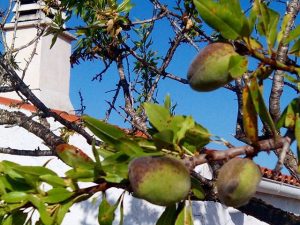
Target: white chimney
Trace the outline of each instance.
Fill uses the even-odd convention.
[[[69,97],[70,69],[70,63],[69,58],[71,54],[71,43],[75,38],[69,32],[65,32],[58,37],[54,46],[50,50],[53,35],[43,36],[38,41],[32,61],[27,69],[24,81],[38,98],[45,103],[47,107],[68,112],[74,110]],[[21,4],[18,8],[19,16],[14,47],[16,49],[27,44],[36,37],[38,30],[37,26],[45,26],[51,22],[51,16],[46,16],[43,11],[44,5],[40,1],[32,0],[20,0]],[[20,69],[17,73],[21,76],[28,60],[32,54],[35,45],[33,44],[19,51],[15,59]],[[9,48],[10,47],[14,36],[15,20],[15,16],[11,22],[5,25],[6,39]],[[15,93],[1,93],[1,96],[15,99],[19,99],[19,96]],[[17,7],[16,5],[13,10],[16,14]]]

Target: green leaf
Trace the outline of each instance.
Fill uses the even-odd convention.
[[[268,125],[272,132],[275,137],[277,133],[275,125],[271,116],[266,106],[261,92],[259,89],[259,87],[256,78],[255,78],[251,80],[251,81],[249,89],[253,104],[257,114],[259,115],[261,120]]]
[[[43,181],[53,186],[54,187],[65,187],[67,186],[66,183],[63,178],[59,177],[58,176],[49,174],[46,174],[39,177],[42,181]]]
[[[166,95],[164,103],[164,106],[170,113],[171,109],[171,99],[170,95]]]
[[[55,149],[56,152],[61,160],[68,165],[74,168],[84,168],[93,169],[95,166],[95,162],[87,155],[80,149],[72,145],[66,144],[59,144]]]
[[[300,117],[298,112],[296,116],[295,127],[295,137],[297,141],[297,149],[298,165],[298,171],[299,173],[300,165]]]
[[[41,201],[41,199],[34,195],[29,195],[29,201],[35,206],[38,211],[40,215],[41,221],[42,221],[44,225],[52,225],[53,223],[53,219],[50,215],[44,203],[44,202]]]
[[[86,195],[88,194],[83,194],[78,196],[73,199],[68,200],[63,203],[60,204],[57,210],[57,211],[55,220],[57,224],[61,224],[63,220],[66,213],[68,213],[70,207],[75,203],[80,200],[84,200],[87,196]]]
[[[126,134],[121,130],[115,126],[109,124],[94,118],[87,116],[82,116],[83,121],[84,121],[86,126],[98,137],[103,141],[110,144],[114,145],[120,138],[125,138],[126,136]]]
[[[281,115],[281,116],[276,126],[278,128],[284,127],[289,129],[294,131],[296,118],[297,113],[300,113],[300,99],[295,97],[285,109]]]
[[[28,201],[28,194],[24,192],[18,192],[14,191],[16,192],[10,192],[1,196],[1,200],[3,200],[7,203],[17,203],[21,202]]]
[[[254,5],[257,14],[258,20],[258,24],[257,28],[260,34],[266,36],[269,49],[273,49],[277,36],[277,26],[280,16],[277,12],[269,8],[262,2],[258,0],[255,0]]]
[[[23,179],[12,179],[10,176],[6,175],[4,176],[0,176],[0,181],[5,187],[7,189],[11,191],[18,191],[23,192],[32,191],[33,189],[26,181],[26,180],[22,178]]]
[[[170,120],[171,116],[169,111],[164,107],[157,104],[148,103],[144,103],[144,107],[146,114],[148,117],[151,124],[159,131],[166,129],[167,123]]]
[[[249,36],[251,32],[249,26],[248,21],[246,17],[242,12],[239,1],[234,0],[217,2],[210,0],[193,0],[194,3],[199,13],[202,18],[207,24],[221,33],[224,38],[234,40],[244,36]]]
[[[35,176],[39,176],[47,174],[54,175],[58,175],[55,172],[47,168],[39,166],[17,166],[19,167],[14,167],[14,170],[20,173],[23,173]]]
[[[122,196],[122,194],[119,198],[117,202],[113,205],[110,204],[107,200],[105,194],[103,194],[102,197],[102,201],[99,207],[98,220],[98,221],[100,225],[112,225],[113,222],[115,218],[115,211],[117,208],[121,200]]]
[[[123,12],[127,13],[132,9],[133,5],[130,0],[124,0],[119,6],[118,4],[117,11],[118,12]]]
[[[248,67],[248,61],[247,57],[238,55],[235,55],[230,57],[229,66],[228,70],[231,77],[235,79],[240,77],[247,71]]]
[[[69,191],[64,188],[53,188],[47,192],[47,196],[43,198],[43,200],[44,202],[52,204],[53,203],[57,203],[62,202],[66,200],[74,195],[75,194]]]
[[[135,142],[128,139],[120,139],[118,143],[115,144],[115,148],[119,151],[120,151],[128,155],[129,156],[134,157],[138,157],[144,155],[143,149]]]
[[[12,224],[15,225],[23,225],[25,222],[27,218],[27,214],[22,211],[15,211],[14,213],[13,211],[12,218]]]
[[[242,109],[243,115],[243,125],[244,131],[247,137],[251,142],[253,144],[257,144],[258,140],[258,131],[257,114],[249,92],[249,87],[247,86],[245,86],[243,90],[242,97],[243,105]]]
[[[191,189],[194,196],[199,200],[204,200],[205,198],[205,192],[201,185],[201,182],[197,179],[195,177],[191,176]]]
[[[103,166],[103,170],[104,170],[106,175],[102,176],[106,181],[115,183],[119,183],[125,179],[129,178],[128,177],[128,162],[126,163],[122,162],[124,163],[112,164],[111,164]]]
[[[297,56],[300,56],[300,39],[298,39],[293,45],[289,51],[289,54],[293,54]]]
[[[153,137],[154,142],[156,147],[159,149],[166,149],[173,150],[174,148],[173,139],[174,141],[174,132],[172,130],[168,129],[167,129],[160,132],[154,134]]]
[[[174,132],[174,143],[178,144],[185,136],[187,131],[195,127],[195,123],[194,119],[190,116],[185,117],[183,116],[173,116],[171,122],[169,126]]]
[[[7,216],[5,219],[4,218],[1,224],[4,225],[15,225],[13,223],[13,219],[12,215]]]
[[[91,169],[77,168],[76,169],[72,169],[68,171],[65,173],[68,178],[74,179],[80,181],[86,181],[84,182],[90,181],[94,181],[95,179],[95,171]]]
[[[176,218],[177,214],[176,210],[176,206],[174,203],[173,205],[166,207],[164,211],[161,215],[156,223],[156,225],[174,225]]]
[[[297,27],[290,32],[288,38],[282,42],[284,42],[284,44],[287,44],[293,40],[297,39],[298,37],[299,39],[300,33],[300,25],[297,26]]]
[[[175,225],[193,225],[193,221],[192,208],[190,204],[189,205],[185,205],[181,212],[179,214],[176,220]]]
[[[195,126],[187,131],[183,140],[183,144],[187,144],[191,145],[195,147],[195,150],[200,148],[206,145],[210,142],[210,137],[211,135],[207,129],[203,127],[199,124],[195,124]]]

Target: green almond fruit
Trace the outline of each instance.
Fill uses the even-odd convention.
[[[222,203],[228,206],[239,207],[247,204],[249,200],[253,197],[256,191],[258,185],[261,180],[262,175],[259,168],[252,160],[248,159],[237,158],[233,158],[226,163],[222,166],[219,172],[218,177],[216,184],[218,193],[218,197]]]
[[[190,85],[193,89],[201,92],[205,92],[214,90],[225,85],[233,80],[229,73],[229,65],[231,56],[235,56],[238,55],[231,44],[225,43],[216,42],[208,45],[198,54],[192,63],[189,68],[187,77]]]
[[[191,181],[189,172],[187,168],[179,160],[172,158],[160,156],[149,156],[137,158],[130,162],[129,167],[129,179],[131,186],[133,190],[134,196],[144,199],[154,204],[164,206],[168,206],[180,201],[186,198],[190,190],[191,186]]]

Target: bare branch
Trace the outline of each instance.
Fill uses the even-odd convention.
[[[283,147],[284,143],[289,142],[291,138],[283,137],[278,137],[276,140],[272,139],[270,139],[259,141],[257,145],[259,150],[249,145],[247,145],[239,147],[235,147],[227,149],[228,150],[220,151],[206,148],[203,154],[201,154],[191,157],[186,157],[184,160],[185,165],[191,170],[192,170],[198,165],[200,165],[212,161],[227,160],[236,157],[240,155],[254,155],[259,151],[270,151],[275,149],[279,149]]]
[[[32,150],[24,150],[9,148],[4,148],[0,147],[0,153],[7,154],[22,156],[31,156],[35,157],[42,156],[55,156],[56,154],[51,150],[42,150],[38,149]]]
[[[46,146],[47,145],[50,149],[54,149],[57,145],[64,143],[64,141],[53,133],[46,127],[27,116],[23,113],[18,111],[19,112],[11,112],[7,110],[1,109],[0,110],[0,125],[17,125],[21,127],[32,133],[43,140]]]
[[[35,106],[42,112],[44,117],[52,117],[63,125],[67,127],[67,128],[75,131],[80,134],[86,139],[89,144],[93,144],[94,138],[90,135],[81,127],[77,124],[73,122],[68,121],[63,118],[58,114],[56,112],[52,111],[42,102],[37,98],[22,80],[18,75],[10,66],[6,64],[6,61],[2,58],[4,57],[0,57],[0,77],[6,77],[12,84],[12,85],[16,91],[19,91],[23,95]],[[95,144],[99,146],[101,142],[97,140]]]
[[[276,123],[280,116],[280,98],[282,94],[283,90],[284,82],[283,84],[284,78],[284,72],[280,70],[275,71],[275,72],[272,84],[272,87],[269,100],[269,106],[270,114]],[[297,15],[299,10],[299,0],[291,0],[288,4],[287,9],[287,13],[290,17],[283,34],[283,37],[279,45],[276,58],[279,62],[284,63],[287,61],[288,44],[284,44],[284,41],[288,36],[294,24]]]

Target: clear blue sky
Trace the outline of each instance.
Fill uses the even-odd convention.
[[[158,96],[159,99],[163,99],[166,94],[170,94],[174,104],[177,103],[176,114],[183,114],[192,115],[196,121],[209,129],[211,133],[222,137],[236,145],[243,145],[232,138],[235,131],[235,127],[237,108],[237,100],[235,94],[223,88],[207,93],[199,93],[194,91],[188,86],[169,79],[165,79],[160,81]],[[70,94],[71,100],[75,109],[81,108],[78,93],[80,90],[84,98],[84,103],[87,107],[85,113],[101,119],[105,117],[105,113],[108,107],[106,100],[110,100],[114,93],[105,93],[115,88],[118,76],[114,68],[108,70],[101,82],[97,81],[92,82],[91,79],[104,68],[100,61],[94,62],[84,62],[79,65],[74,67],[71,72],[71,83]],[[167,71],[181,77],[186,78],[186,74],[190,63],[197,53],[195,49],[183,43],[179,48],[175,55],[173,60]],[[168,42],[170,35],[174,35],[170,31],[169,23],[167,21],[158,23],[152,36],[154,44],[153,49],[157,50],[159,55],[163,55],[166,51],[168,47]],[[151,17],[152,11],[144,10],[151,6],[149,1],[142,1],[135,0],[136,5],[130,15],[138,19],[146,19]],[[255,160],[260,164],[270,168],[274,168],[276,161],[275,157],[266,158],[266,153],[261,153]],[[282,107],[286,106],[290,100],[297,95],[286,88],[282,101]],[[112,113],[110,122],[121,126],[125,126],[121,117],[115,113]],[[275,10],[284,10],[283,4],[274,4]],[[8,0],[1,0],[0,5],[1,8],[6,7]],[[265,94],[268,95],[270,89],[270,83],[265,86]],[[173,0],[163,2],[170,5],[175,4]],[[226,149],[222,146],[216,146],[220,149]],[[123,105],[121,101],[115,105]],[[250,66],[256,66],[253,61]],[[77,22],[73,20],[71,25]]]

